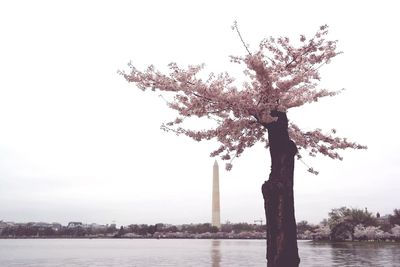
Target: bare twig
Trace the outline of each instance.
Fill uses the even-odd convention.
[[[237,21],[234,21],[233,29],[235,29],[239,36],[242,43],[246,49],[249,55],[252,55],[248,48],[248,47],[244,41],[238,28]]]

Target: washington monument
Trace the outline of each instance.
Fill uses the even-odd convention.
[[[219,167],[217,161],[215,161],[213,167],[213,180],[212,201],[212,226],[214,226],[220,228],[221,225],[220,220],[220,203],[219,182]]]

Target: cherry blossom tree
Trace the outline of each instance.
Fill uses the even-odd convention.
[[[381,230],[379,226],[365,226],[361,224],[358,224],[354,229],[354,237],[358,240],[363,240],[361,239],[368,240],[383,240],[388,239],[390,238],[390,234],[385,232]]]
[[[331,230],[329,226],[329,225],[320,223],[314,231],[315,232],[312,236],[314,240],[329,240],[331,235]]]
[[[390,230],[393,235],[394,239],[396,240],[400,240],[400,225],[397,225],[397,224]]]
[[[144,70],[139,70],[130,62],[130,72],[119,71],[127,81],[133,83],[140,89],[157,91],[169,97],[166,103],[170,108],[177,111],[178,115],[175,119],[162,125],[162,129],[190,137],[197,141],[215,139],[221,144],[210,155],[217,156],[226,161],[226,170],[232,169],[232,161],[243,153],[248,148],[259,142],[263,143],[269,149],[271,157],[271,170],[269,179],[262,186],[267,222],[267,254],[268,266],[298,266],[299,262],[296,237],[296,224],[294,215],[293,182],[294,159],[297,154],[298,159],[304,151],[312,156],[320,154],[336,159],[342,159],[338,151],[349,148],[362,149],[366,147],[337,136],[333,128],[328,134],[319,129],[304,131],[294,123],[288,121],[286,114],[289,109],[317,101],[324,97],[337,95],[340,91],[331,91],[319,88],[320,75],[319,69],[340,53],[336,51],[337,41],[326,40],[328,28],[325,24],[309,39],[301,35],[296,46],[287,37],[269,38],[262,40],[257,51],[251,52],[245,44],[248,53],[244,56],[231,56],[231,62],[243,65],[247,79],[240,87],[234,83],[235,79],[227,73],[216,74],[212,73],[204,79],[200,73],[205,65],[194,65],[184,68],[175,63],[169,63],[169,73],[162,73],[151,65]],[[216,124],[208,129],[196,130],[185,126],[185,121],[194,117],[212,119]],[[241,36],[236,23],[232,26]],[[317,174],[315,170],[309,168],[310,172]]]

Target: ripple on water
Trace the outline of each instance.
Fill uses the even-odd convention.
[[[182,239],[159,240],[153,239],[19,239],[15,240],[0,240],[0,267],[86,267],[90,266],[103,267],[115,266],[122,267],[184,267],[201,267],[205,266],[216,267],[265,267],[265,241],[261,240],[204,240]],[[298,246],[301,259],[301,266],[319,267],[324,266],[349,266],[400,267],[400,243],[363,243],[359,242],[353,243],[339,243],[299,241]]]

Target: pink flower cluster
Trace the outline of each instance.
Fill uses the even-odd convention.
[[[304,35],[300,35],[300,46],[293,46],[287,37],[271,38],[264,39],[261,43],[258,50],[244,57],[231,56],[231,61],[245,66],[244,72],[248,78],[240,89],[233,85],[234,79],[227,73],[222,73],[218,75],[210,74],[206,81],[198,77],[198,73],[203,69],[205,65],[198,65],[181,68],[175,63],[169,63],[170,72],[166,74],[160,72],[150,65],[144,72],[139,70],[129,63],[130,73],[120,72],[128,82],[132,82],[139,88],[143,90],[151,89],[173,94],[173,98],[167,105],[177,111],[179,115],[176,119],[161,126],[164,130],[186,135],[198,141],[216,138],[221,144],[219,148],[212,152],[210,156],[218,156],[227,161],[226,168],[230,170],[232,160],[242,154],[245,149],[252,146],[257,142],[264,142],[268,148],[268,141],[266,137],[266,126],[277,119],[270,115],[271,111],[276,110],[284,112],[291,108],[314,102],[323,97],[337,95],[339,91],[331,91],[317,88],[320,79],[319,68],[341,52],[336,52],[336,41],[326,40],[327,26],[323,25],[311,39],[307,39]],[[289,135],[299,148],[308,151],[312,157],[319,153],[335,159],[342,159],[336,150],[349,148],[362,149],[367,147],[348,141],[344,138],[334,137],[335,131],[330,134],[323,134],[319,129],[312,131],[304,132],[294,124],[289,124]],[[216,126],[205,130],[192,130],[183,126],[186,118],[194,116],[211,118],[218,122]]]

